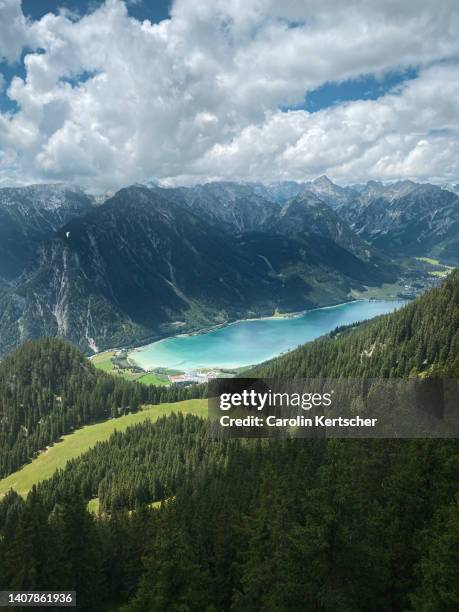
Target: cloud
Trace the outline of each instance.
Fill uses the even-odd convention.
[[[23,48],[27,43],[27,25],[26,20],[22,12],[20,0],[0,0],[0,60],[5,60],[9,62],[13,62],[18,61]]]
[[[363,181],[370,177],[385,180],[404,178],[444,181],[457,179],[459,146],[459,91],[458,66],[453,65],[428,68],[420,73],[419,78],[409,81],[402,90],[387,94],[377,100],[351,102],[310,114],[304,111],[274,112],[263,124],[248,126],[228,144],[218,143],[201,159],[196,162],[195,169],[196,174],[210,173],[219,176],[229,172],[233,177],[242,178],[252,175],[267,181],[277,178],[302,180],[326,173],[343,182]]]
[[[336,0],[293,0],[281,4],[273,0],[177,0],[171,10],[171,18],[156,24],[131,18],[123,1],[110,0],[80,20],[65,13],[47,15],[37,22],[27,23],[18,11],[19,2],[0,0],[0,14],[6,9],[12,17],[9,37],[20,25],[16,48],[8,47],[10,60],[19,57],[19,43],[32,49],[25,57],[26,79],[14,78],[7,92],[20,108],[17,113],[0,115],[0,181],[69,180],[95,190],[113,189],[134,182],[155,178],[175,182],[203,181],[210,177],[269,180],[310,178],[326,171],[340,181],[405,177],[445,180],[458,179],[458,85],[459,68],[453,59],[459,56],[459,15],[453,0],[438,3],[428,0],[353,1],[345,4]],[[301,103],[306,93],[329,81],[341,81],[369,74],[377,75],[415,65],[421,67],[418,78],[377,100],[346,103],[312,114],[305,111],[280,112],[279,107]]]

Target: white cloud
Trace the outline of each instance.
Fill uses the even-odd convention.
[[[111,0],[81,20],[62,12],[27,24],[18,9],[19,1],[0,0],[0,15],[8,15],[8,36],[18,43],[0,49],[12,62],[25,44],[36,50],[25,56],[26,80],[14,79],[7,92],[21,109],[16,115],[0,114],[0,181],[70,180],[100,191],[155,177],[173,182],[204,180],[209,177],[274,180],[285,178],[309,178],[326,171],[340,181],[403,177],[445,180],[458,179],[458,83],[459,67],[451,61],[459,55],[459,14],[454,0],[385,1],[293,0],[281,3],[271,0],[176,0],[169,19],[155,25],[130,18],[122,0]],[[281,113],[278,107],[302,102],[305,93],[324,83],[405,68],[412,65],[424,66],[419,76],[400,91],[374,101],[346,103],[312,114],[302,111]]]
[[[385,180],[401,178],[444,180],[456,180],[459,174],[458,158],[459,150],[459,72],[456,65],[427,68],[416,80],[409,81],[401,92],[387,94],[378,100],[352,102],[311,114],[302,111],[274,112],[261,126],[248,126],[228,144],[216,144],[195,166],[195,173],[223,175],[229,172],[236,178],[243,178],[251,174],[263,180],[269,180],[273,177],[291,179],[313,178],[319,174],[327,173],[339,181],[363,181],[370,177]]]
[[[27,27],[26,20],[22,12],[21,7],[20,0],[0,0],[0,60],[5,60],[9,62],[14,62],[19,59],[21,52],[27,41]]]

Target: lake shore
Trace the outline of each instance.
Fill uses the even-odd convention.
[[[357,298],[325,306],[319,306],[309,309],[288,313],[284,313],[276,315],[271,315],[231,320],[206,327],[193,331],[170,335],[148,343],[142,344],[137,347],[125,349],[129,352],[128,359],[132,353],[143,351],[148,346],[165,342],[173,338],[184,338],[208,334],[213,331],[231,326],[236,324],[249,322],[279,320],[279,321],[298,318],[310,312],[334,308],[355,302],[378,301],[372,298],[368,300],[364,298]],[[397,301],[394,297],[393,301]]]
[[[177,334],[131,349],[127,356],[130,363],[146,371],[150,371],[160,368],[175,368],[186,372],[203,368],[226,369],[237,369],[275,357],[319,336],[328,333],[337,327],[373,317],[391,311],[393,304],[403,304],[404,300],[391,300],[355,299],[296,312],[260,317],[251,317],[222,323],[188,333]],[[334,310],[340,311],[335,317],[324,314]],[[140,353],[147,353],[152,352],[149,356],[139,359]],[[148,357],[152,360],[148,366],[145,361]],[[230,332],[236,325],[240,329]],[[285,327],[289,320],[293,324]],[[266,324],[270,324],[270,329],[266,329]],[[252,329],[252,323],[258,325]],[[278,328],[277,323],[283,326]]]

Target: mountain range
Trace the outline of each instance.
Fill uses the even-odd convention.
[[[196,330],[238,319],[301,310],[348,300],[351,290],[396,281],[401,266],[393,256],[436,255],[453,264],[458,262],[459,197],[451,191],[431,185],[419,185],[408,181],[387,185],[371,181],[364,186],[340,187],[324,176],[309,183],[282,182],[273,184],[217,182],[191,187],[164,188],[157,185],[133,185],[105,198],[94,198],[73,187],[50,185],[0,190],[0,218],[9,220],[1,228],[0,307],[0,354],[28,339],[43,336],[63,336],[88,352],[121,345],[145,342],[176,333]]]
[[[459,263],[459,197],[453,192],[431,184],[417,184],[411,181],[404,181],[391,185],[385,185],[371,180],[355,200],[348,205],[340,208],[343,216],[357,233],[375,247],[392,254],[403,256],[432,256],[440,259],[446,263],[455,265]]]
[[[286,183],[286,190],[297,195],[309,190],[338,213],[361,238],[381,251],[391,256],[409,257],[414,256],[439,258],[446,264],[459,265],[459,190],[456,184],[441,186],[430,184],[421,184],[408,180],[386,184],[376,181],[370,181],[364,185],[341,187],[332,182],[328,177],[323,176],[311,182],[299,183]],[[281,183],[264,186],[266,193],[272,191],[273,197],[279,202],[283,202]]]
[[[327,176],[322,176],[311,182],[296,182],[274,183],[266,185],[253,184],[252,189],[266,197],[283,204],[291,198],[307,191],[311,192],[337,212],[362,239],[391,256],[409,257],[414,256],[428,256],[440,259],[446,264],[459,265],[459,187],[454,183],[442,186],[430,184],[421,184],[408,180],[386,184],[376,181],[370,181],[363,185],[352,185],[345,188],[335,184]]]

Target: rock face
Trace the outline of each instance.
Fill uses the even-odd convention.
[[[377,254],[353,231],[339,213],[337,213],[312,191],[305,191],[300,195],[288,201],[282,208],[280,214],[272,223],[272,230],[286,235],[300,237],[306,234],[315,234],[326,237],[358,257],[368,261],[373,257],[377,259]]]
[[[273,201],[279,204],[283,205],[288,201],[306,192],[313,193],[325,203],[335,210],[339,209],[343,206],[353,202],[358,196],[358,191],[350,187],[342,187],[334,183],[326,176],[322,176],[310,182],[301,182],[287,181],[264,184],[254,183],[248,185],[257,193],[265,198]]]
[[[184,205],[204,219],[210,224],[235,233],[242,233],[248,231],[258,230],[266,225],[270,220],[279,213],[279,206],[270,198],[253,190],[249,185],[227,182],[214,182],[189,188],[181,187],[174,189],[168,189],[152,188],[164,197],[177,203]]]
[[[342,188],[323,176],[310,183],[303,183],[303,188],[313,193],[323,202],[327,204],[364,240],[376,248],[392,256],[427,256],[438,257],[446,263],[459,264],[459,201],[457,185],[453,184],[442,187],[429,184],[419,184],[408,180],[387,184],[376,181],[370,181],[364,185],[358,185]]]
[[[377,248],[394,255],[407,256],[431,256],[438,257],[447,263],[459,264],[459,197],[454,193],[438,186],[427,184],[417,184],[410,181],[405,181],[389,185],[384,185],[373,181],[368,183],[355,201],[340,211],[353,229],[365,240]]]
[[[342,187],[333,183],[327,176],[322,176],[312,181],[308,186],[309,190],[316,194],[320,199],[334,209],[339,210],[344,207],[350,205],[358,197],[358,193],[350,187]]]
[[[206,189],[199,198],[185,190],[167,190],[167,199],[161,190],[138,186],[123,189],[103,204],[65,225],[49,240],[41,243],[34,260],[20,279],[0,293],[0,307],[3,313],[0,323],[0,349],[2,353],[29,338],[47,335],[66,337],[88,352],[124,344],[135,343],[249,316],[271,315],[276,309],[292,311],[345,300],[351,288],[395,279],[396,268],[378,256],[325,204],[313,194],[305,194],[282,207],[255,194],[247,203],[242,195],[247,187],[222,184]]]
[[[39,243],[50,236],[67,222],[88,212],[93,207],[93,200],[78,189],[59,185],[35,185],[21,188],[0,188],[0,279],[11,280],[19,276],[26,266],[31,260]]]
[[[275,182],[266,184],[258,183],[249,183],[248,186],[256,193],[271,201],[281,205],[285,204],[289,200],[297,196],[308,189],[311,183],[288,181],[282,181],[280,182]]]

